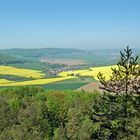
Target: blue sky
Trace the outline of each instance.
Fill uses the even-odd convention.
[[[140,45],[140,0],[0,0],[0,48],[40,48],[49,47],[72,48],[120,48],[124,47],[129,44],[133,48],[138,48]]]

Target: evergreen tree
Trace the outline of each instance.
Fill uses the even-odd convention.
[[[130,112],[129,114],[128,108],[129,104],[128,104],[131,99],[131,97],[138,95],[136,94],[140,95],[140,66],[137,62],[138,58],[138,56],[134,57],[132,55],[132,50],[131,48],[130,50],[128,45],[126,49],[124,49],[124,52],[120,52],[120,56],[121,55],[119,63],[117,64],[117,68],[112,68],[112,76],[111,76],[109,81],[106,81],[106,80],[105,76],[101,73],[98,74],[98,77],[102,85],[100,88],[104,90],[109,92],[118,94],[123,100],[123,115],[122,113],[123,121],[123,129],[127,134],[127,127],[126,129],[127,123],[127,118],[129,118]]]
[[[124,49],[124,52],[120,52],[121,56],[120,58],[120,62],[117,64],[117,68],[112,68],[112,76],[111,76],[109,81],[106,81],[105,76],[101,73],[98,74],[98,78],[103,86],[101,87],[100,88],[106,91],[115,93],[119,94],[123,94],[127,96],[129,94],[140,94],[140,66],[137,61],[138,60],[138,56],[134,57],[132,55],[132,49],[129,49],[129,46],[127,46],[127,49]]]

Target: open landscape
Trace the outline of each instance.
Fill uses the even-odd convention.
[[[90,84],[90,83],[94,85],[93,89],[89,88],[90,89],[84,88],[87,91],[93,91],[93,90],[95,86],[95,90],[99,89],[99,83],[98,85],[99,80],[97,76],[99,72],[103,73],[106,77],[106,80],[108,80],[112,73],[111,68],[113,68],[117,67],[115,64],[117,60],[119,60],[118,54],[116,52],[116,59],[114,59],[114,55],[111,54],[115,54],[116,50],[105,50],[101,57],[96,54],[98,54],[100,50],[96,50],[91,53],[87,50],[70,49],[52,49],[48,48],[50,49],[35,50],[37,49],[25,49],[27,50],[21,49],[1,50],[0,54],[0,87],[27,86],[32,86],[36,85],[45,87],[47,89],[56,89],[61,90],[59,89],[64,89],[68,90],[73,89],[78,90],[76,89],[81,89],[83,90],[82,86]],[[48,57],[49,55],[50,57],[49,61],[42,61],[42,58]],[[31,55],[29,57],[28,55],[29,50]],[[54,59],[55,61],[50,62],[50,61]],[[80,63],[82,62],[87,62],[85,63]],[[69,58],[66,57],[68,56]],[[29,58],[27,59],[28,56]]]
[[[84,90],[89,92],[94,90],[94,89],[99,91],[99,80],[97,76],[99,72],[103,73],[107,80],[109,80],[112,73],[112,68],[117,68],[116,62],[119,61],[119,50],[117,54],[115,49],[106,50],[102,53],[98,54],[101,50],[92,50],[89,54],[89,50],[67,49],[53,49],[47,48],[39,50],[35,49],[17,49],[5,50],[1,50],[0,54],[0,87],[27,86],[41,86],[47,89],[64,90],[62,89],[68,90],[72,89],[77,90]],[[135,55],[139,55],[139,49],[134,50]],[[46,57],[47,57],[49,61],[43,61],[41,60]],[[92,87],[88,85],[93,85],[93,89]],[[31,55],[27,54],[30,52]],[[86,87],[87,88],[83,88],[83,86]],[[80,63],[85,62],[87,63]],[[114,58],[115,55],[115,60]]]
[[[0,140],[140,140],[140,38],[140,0],[59,0],[0,0]]]

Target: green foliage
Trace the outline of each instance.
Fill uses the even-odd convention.
[[[14,110],[18,110],[20,108],[20,104],[18,99],[16,98],[11,100],[10,99],[9,104],[10,108]]]
[[[0,139],[3,140],[21,140],[19,139],[26,140],[30,139],[41,140],[109,140],[132,139],[140,140],[140,102],[140,97],[132,95],[128,96],[128,114],[126,118],[124,118],[123,105],[123,98],[117,95],[94,93],[79,92],[73,91],[46,91],[39,87],[18,87],[14,88],[0,89]],[[124,119],[127,121],[126,127],[127,133],[124,129],[123,123]]]
[[[139,111],[134,107],[134,103],[136,103],[135,106],[137,104],[136,100],[138,99],[133,97],[135,96],[139,96],[138,98],[139,100],[140,94],[140,66],[138,63],[138,56],[134,57],[132,55],[132,50],[131,48],[130,50],[128,45],[126,49],[124,49],[124,52],[120,52],[120,56],[121,55],[119,63],[117,64],[118,68],[112,68],[112,76],[111,76],[109,81],[106,81],[104,75],[101,73],[98,74],[98,77],[100,81],[103,86],[101,88],[106,91],[117,94],[119,98],[118,98],[121,104],[122,107],[119,107],[120,110],[116,109],[122,114],[121,118],[121,122],[118,121],[119,119],[111,121],[110,123],[111,123],[113,127],[118,128],[123,131],[117,135],[120,137],[118,138],[123,139],[123,138],[127,139],[130,137],[130,139],[138,139],[140,138],[132,135],[134,134],[138,134],[135,129],[134,126],[138,126],[133,121],[133,117],[136,123],[137,121],[139,125],[139,120],[136,112]],[[117,104],[113,107],[116,108]],[[110,113],[116,113],[111,111]],[[116,135],[117,133],[118,132],[113,133]],[[132,123],[132,121],[133,122],[133,126]],[[136,117],[136,121],[135,119]]]

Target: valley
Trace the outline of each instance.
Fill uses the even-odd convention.
[[[99,72],[103,73],[108,81],[111,75],[111,68],[116,68],[115,62],[119,60],[118,53],[116,53],[116,50],[105,50],[101,52],[98,50],[92,50],[67,49],[63,49],[47,48],[45,49],[20,49],[0,50],[0,87],[27,86],[41,86],[47,89],[66,90],[82,90],[91,91],[94,89],[99,90],[98,78],[97,76]],[[92,86],[90,86],[93,85],[93,89]]]

